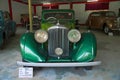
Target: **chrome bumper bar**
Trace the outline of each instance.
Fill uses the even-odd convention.
[[[101,64],[101,61],[89,62],[77,62],[63,63],[33,63],[25,62],[17,61],[17,64],[20,66],[26,66],[39,67],[74,67],[87,66],[96,66]]]

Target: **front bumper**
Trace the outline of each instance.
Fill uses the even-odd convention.
[[[101,61],[89,62],[77,62],[63,63],[33,63],[25,62],[17,61],[17,64],[20,66],[26,66],[39,67],[78,67],[82,66],[80,67],[87,66],[96,66],[101,64]]]

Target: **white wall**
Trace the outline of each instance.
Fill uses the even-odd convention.
[[[9,11],[8,0],[0,0],[0,10],[7,11]]]
[[[68,4],[61,4],[63,5],[59,5],[59,9],[70,9],[70,5]]]
[[[118,17],[118,10],[120,7],[120,1],[115,1],[117,2],[110,2],[109,6],[109,10],[114,11]]]
[[[80,24],[84,24],[86,21],[86,20],[88,17],[89,12],[87,11],[85,11],[85,4],[75,4],[73,5],[73,9],[75,12],[75,18],[78,19]]]
[[[27,14],[28,12],[28,5],[27,5],[13,1],[12,2],[13,17],[13,21],[14,19],[18,25],[20,22],[20,17],[21,19],[20,15],[23,14]]]
[[[28,13],[28,6],[24,4],[13,1],[11,2],[12,6],[13,18],[13,20],[18,24],[20,24],[20,15],[26,13],[24,14]],[[9,7],[8,0],[0,0],[0,9],[4,11],[8,11],[9,13]]]
[[[42,8],[42,6],[37,6],[36,8],[36,12],[38,16],[41,16]]]

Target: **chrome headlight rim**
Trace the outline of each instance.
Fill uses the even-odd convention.
[[[81,38],[81,34],[79,30],[75,29],[73,29],[68,32],[68,37],[69,41],[73,43],[77,43]]]
[[[34,36],[35,40],[39,43],[45,43],[48,39],[48,35],[47,31],[39,29],[40,30],[36,30],[34,34]]]

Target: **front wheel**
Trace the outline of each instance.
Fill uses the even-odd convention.
[[[3,41],[0,47],[1,50],[5,48],[6,43],[6,39],[3,39]]]
[[[108,26],[105,26],[104,29],[103,29],[105,34],[108,34],[110,30]]]
[[[86,70],[92,70],[93,68],[93,66],[87,66],[83,68]]]
[[[86,28],[89,30],[91,30],[91,27],[89,26]]]

